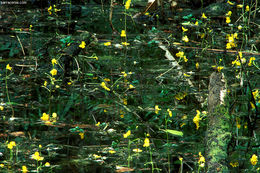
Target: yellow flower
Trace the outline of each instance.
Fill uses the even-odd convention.
[[[104,81],[109,82],[110,80],[111,79],[105,78],[104,77]]]
[[[184,62],[187,62],[188,60],[185,55],[184,57],[183,55]]]
[[[147,12],[143,15],[149,16],[149,13]]]
[[[126,32],[127,31],[123,30],[121,32],[121,37],[126,37]]]
[[[145,138],[144,142],[143,147],[149,147],[150,145],[149,138]]]
[[[237,59],[233,61],[232,60],[232,65],[236,64],[234,65],[239,66],[241,65],[241,64],[239,60]]]
[[[258,155],[257,157],[254,153],[250,159],[251,164],[254,166],[257,164],[258,160]]]
[[[83,47],[84,49],[86,45],[85,41],[82,41],[80,45],[78,46],[83,49]]]
[[[181,156],[179,159],[182,163],[183,159]]]
[[[111,44],[111,42],[105,42],[104,45],[106,46],[110,46]]]
[[[52,7],[51,5],[48,9],[49,14],[51,15],[52,14],[51,9],[52,11]]]
[[[124,114],[122,114],[121,113],[120,118],[124,118]]]
[[[246,7],[246,10],[245,10],[247,13],[250,9],[248,4]]]
[[[4,166],[4,164],[0,164],[0,167],[3,168]]]
[[[253,61],[255,61],[255,57],[250,57],[249,61],[248,66],[252,66]]]
[[[237,162],[230,162],[230,165],[233,167],[238,167],[239,165],[239,163]]]
[[[50,167],[50,163],[48,162],[46,162],[45,165],[46,167]]]
[[[127,0],[125,4],[125,9],[128,10],[130,8],[131,0]]]
[[[80,132],[79,134],[81,139],[83,140],[84,138],[84,133]]]
[[[155,105],[155,113],[158,114],[159,112],[159,110],[161,110],[158,105]]]
[[[231,11],[227,11],[229,12],[225,15],[228,16],[230,17],[232,14],[232,12]]]
[[[242,4],[238,4],[237,7],[238,8],[243,8],[243,5]]]
[[[26,166],[22,166],[22,173],[27,173],[28,171],[27,167]]]
[[[4,107],[2,106],[0,106],[0,110],[3,111],[4,109]]]
[[[241,30],[243,28],[240,24],[238,27],[238,30]]]
[[[44,158],[45,157],[40,157],[40,153],[39,152],[35,152],[32,156],[33,159],[38,161],[42,161]]]
[[[57,70],[56,69],[52,69],[50,72],[52,76],[58,75],[57,74]]]
[[[134,151],[132,152],[140,153],[138,152],[142,152],[142,150],[137,148],[132,150]]]
[[[183,120],[187,119],[187,115],[183,115],[181,119]]]
[[[105,90],[110,91],[110,89],[106,86],[105,82],[103,82],[99,85],[105,89]]]
[[[6,69],[11,71],[12,69],[12,68],[8,63],[6,66]]]
[[[102,158],[101,157],[101,156],[94,154],[93,153],[93,157],[96,159]]]
[[[204,12],[202,15],[202,18],[206,19],[207,18]]]
[[[126,46],[130,45],[130,43],[124,42],[122,42],[122,45]]]
[[[183,27],[182,28],[183,32],[185,32],[189,30]]]
[[[195,110],[197,111],[197,115],[193,118],[193,122],[196,124],[196,128],[198,131],[199,127],[200,115],[200,111],[199,110]]]
[[[205,158],[201,153],[200,151],[199,154],[199,161],[198,162],[200,167],[204,167],[205,165]]]
[[[196,66],[196,69],[199,69],[199,63],[197,62],[195,66]]]
[[[100,122],[99,122],[94,125],[98,127],[100,126]]]
[[[220,73],[223,68],[223,66],[219,66],[217,67],[218,73],[219,71]]]
[[[52,117],[55,118],[57,118],[57,113],[52,113]]]
[[[127,99],[125,97],[123,100],[123,104],[126,105],[127,105]]]
[[[12,150],[15,145],[16,147],[16,143],[13,141],[12,141],[6,146],[11,150]]]
[[[131,135],[131,131],[129,129],[124,135],[123,133],[123,137],[126,138]]]
[[[185,35],[182,39],[184,42],[189,42],[189,38]]]
[[[39,148],[42,148],[42,145],[39,145]]]
[[[229,5],[233,5],[236,4],[228,0],[227,2]]]
[[[47,85],[47,81],[44,81],[44,85],[46,88]]]
[[[226,23],[229,24],[231,22],[230,17],[226,17]]]
[[[49,114],[43,113],[42,117],[41,118],[42,121],[48,121],[49,119]]]
[[[131,89],[135,88],[131,83],[129,86],[129,89]]]
[[[52,59],[52,64],[54,64],[52,65],[57,64],[57,60],[56,59]]]
[[[73,83],[71,82],[66,83],[69,85],[70,85]]]
[[[172,117],[172,111],[169,109],[167,109],[168,112],[170,117]]]
[[[197,20],[194,24],[194,25],[198,26],[198,22]]]
[[[114,150],[109,150],[109,153],[112,154],[116,153],[116,151]]]
[[[180,52],[176,53],[176,56],[182,58],[184,56],[184,52],[178,51]]]

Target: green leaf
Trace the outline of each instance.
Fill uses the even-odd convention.
[[[183,136],[183,132],[175,130],[165,129],[167,130],[162,130],[165,131],[167,133],[169,133],[173,135],[180,136],[182,137]]]

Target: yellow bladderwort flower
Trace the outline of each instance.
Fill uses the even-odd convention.
[[[50,72],[52,76],[58,75],[57,74],[57,70],[56,69],[52,69]]]
[[[3,168],[4,166],[4,164],[0,164],[0,167]]]
[[[105,89],[105,90],[110,91],[110,89],[106,86],[105,82],[103,82],[99,85]]]
[[[176,56],[182,58],[184,56],[184,52],[180,51],[177,53],[176,52]]]
[[[52,62],[52,65],[57,64],[57,60],[53,58],[51,62]]]
[[[105,42],[104,45],[106,46],[110,46],[111,44],[111,42]]]
[[[158,114],[161,109],[160,109],[158,105],[155,105],[155,113]]]
[[[249,61],[248,66],[252,66],[253,61],[255,61],[255,57],[250,57]]]
[[[238,4],[237,7],[238,8],[243,8],[243,5],[242,4]]]
[[[44,158],[45,157],[41,157],[39,152],[35,152],[32,156],[33,159],[38,161],[42,161]]]
[[[126,46],[130,45],[130,43],[124,42],[122,42],[122,45]]]
[[[230,165],[233,167],[238,167],[239,165],[239,163],[237,162],[230,162]]]
[[[27,173],[28,171],[27,167],[23,165],[22,168],[22,173]]]
[[[226,23],[229,24],[231,22],[230,17],[226,17]]]
[[[45,167],[50,167],[50,163],[48,162],[46,162],[45,165]]]
[[[143,147],[149,147],[150,145],[149,138],[145,138],[144,142]]]
[[[251,164],[254,166],[257,164],[258,160],[258,155],[257,157],[254,153],[250,159]]]
[[[86,45],[85,41],[82,41],[80,45],[78,46],[83,49],[83,47],[84,49]]]
[[[196,110],[197,112],[196,116],[193,118],[193,122],[196,124],[196,129],[198,130],[200,126],[199,127],[200,115],[200,111],[198,110]]]
[[[46,88],[47,85],[47,81],[44,81],[44,85]]]
[[[93,155],[94,159],[98,159],[102,157],[101,156],[94,154]]]
[[[131,83],[129,86],[129,89],[131,89],[135,88]]]
[[[241,30],[243,28],[240,24],[238,27],[238,30]]]
[[[232,48],[231,43],[227,43],[226,45],[226,49],[231,49]]]
[[[189,30],[183,27],[182,28],[183,32],[185,32]]]
[[[182,40],[185,42],[189,42],[189,38],[185,35],[186,36],[182,37]]]
[[[167,109],[168,113],[169,113],[169,117],[172,117],[172,111],[169,109]]]
[[[6,66],[6,69],[11,71],[12,69],[12,68],[8,63]]]
[[[183,55],[184,62],[187,62],[188,60],[185,55],[184,57]]]
[[[48,121],[49,119],[49,114],[43,113],[42,117],[41,118],[42,121]]]
[[[125,4],[125,9],[128,10],[130,8],[131,0],[127,0]]]
[[[121,32],[121,37],[126,37],[126,32],[127,31],[123,30]]]
[[[100,122],[99,122],[94,125],[98,127],[100,126]]]
[[[4,107],[2,106],[0,106],[0,110],[3,111],[4,109]]]
[[[131,131],[129,129],[124,135],[123,133],[123,137],[126,138],[131,135]]]
[[[112,154],[116,153],[116,151],[114,150],[109,150],[109,153]]]
[[[234,5],[236,4],[228,0],[227,3],[230,5]]]
[[[198,162],[200,167],[204,167],[205,165],[205,158],[201,153],[200,151],[199,154],[199,161]]]
[[[139,153],[143,151],[142,150],[137,148],[132,150],[134,151],[133,152]]]
[[[246,7],[246,10],[245,10],[247,13],[250,9],[248,4]]]
[[[227,11],[229,12],[225,15],[228,16],[230,17],[232,15],[232,11]]]
[[[199,69],[199,63],[197,62],[195,66],[196,66],[196,69]]]
[[[52,7],[51,5],[48,9],[49,15],[53,14],[52,13],[51,10],[52,12]]]
[[[127,99],[125,97],[123,100],[123,104],[126,105],[127,105]]]
[[[80,132],[79,135],[82,140],[84,139],[84,133],[82,132]]]
[[[16,143],[13,141],[9,142],[9,144],[7,146],[11,151],[15,145],[16,147]]]
[[[207,15],[206,17],[205,13],[203,13],[202,16],[203,19],[207,19]]]

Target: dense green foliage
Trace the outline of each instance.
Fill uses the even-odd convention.
[[[180,3],[170,11],[170,3],[164,1],[164,10],[160,7],[141,15],[137,13],[145,9],[145,2],[134,1],[114,2],[113,7],[106,1],[100,4],[80,1],[74,4],[65,0],[61,2],[25,5],[15,7],[6,4],[1,6],[3,27],[0,39],[0,127],[0,172],[120,172],[206,172],[205,156],[209,154],[215,155],[219,153],[225,157],[227,166],[230,172],[256,172],[260,168],[257,160],[259,145],[259,126],[258,117],[260,105],[259,66],[259,4],[252,0],[228,1],[221,3],[205,3],[206,8],[197,7],[191,8],[191,4],[187,1]],[[218,112],[226,118],[216,122],[224,125],[230,130],[231,138],[227,152],[206,153],[206,134],[208,122],[207,101],[209,76],[214,71],[225,74],[227,93],[224,105],[225,109]],[[215,129],[216,136],[224,131]]]

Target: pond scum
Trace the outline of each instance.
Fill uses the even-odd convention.
[[[218,16],[211,16],[210,11],[201,9],[199,15],[183,12],[181,6],[172,17],[167,18],[169,24],[165,25],[161,24],[162,18],[158,11],[142,14],[144,21],[138,23],[133,14],[139,11],[134,8],[135,2],[128,0],[108,5],[102,2],[100,6],[89,9],[82,5],[81,16],[73,15],[77,7],[66,1],[48,6],[40,11],[24,10],[24,14],[12,12],[17,21],[4,35],[9,36],[1,38],[0,53],[1,70],[0,75],[1,84],[0,101],[1,128],[0,135],[0,172],[42,172],[46,173],[61,172],[207,172],[207,153],[205,145],[208,119],[207,104],[208,78],[213,71],[225,74],[227,91],[226,102],[232,135],[224,165],[232,172],[259,172],[258,154],[259,148],[259,125],[258,116],[260,105],[259,82],[259,22],[259,7],[258,1],[226,1],[217,5],[227,5],[229,10]],[[35,20],[28,19],[25,25],[26,17],[34,15]],[[3,16],[9,13],[4,6]],[[114,12],[112,20],[107,19]],[[8,23],[9,19],[0,19]]]

